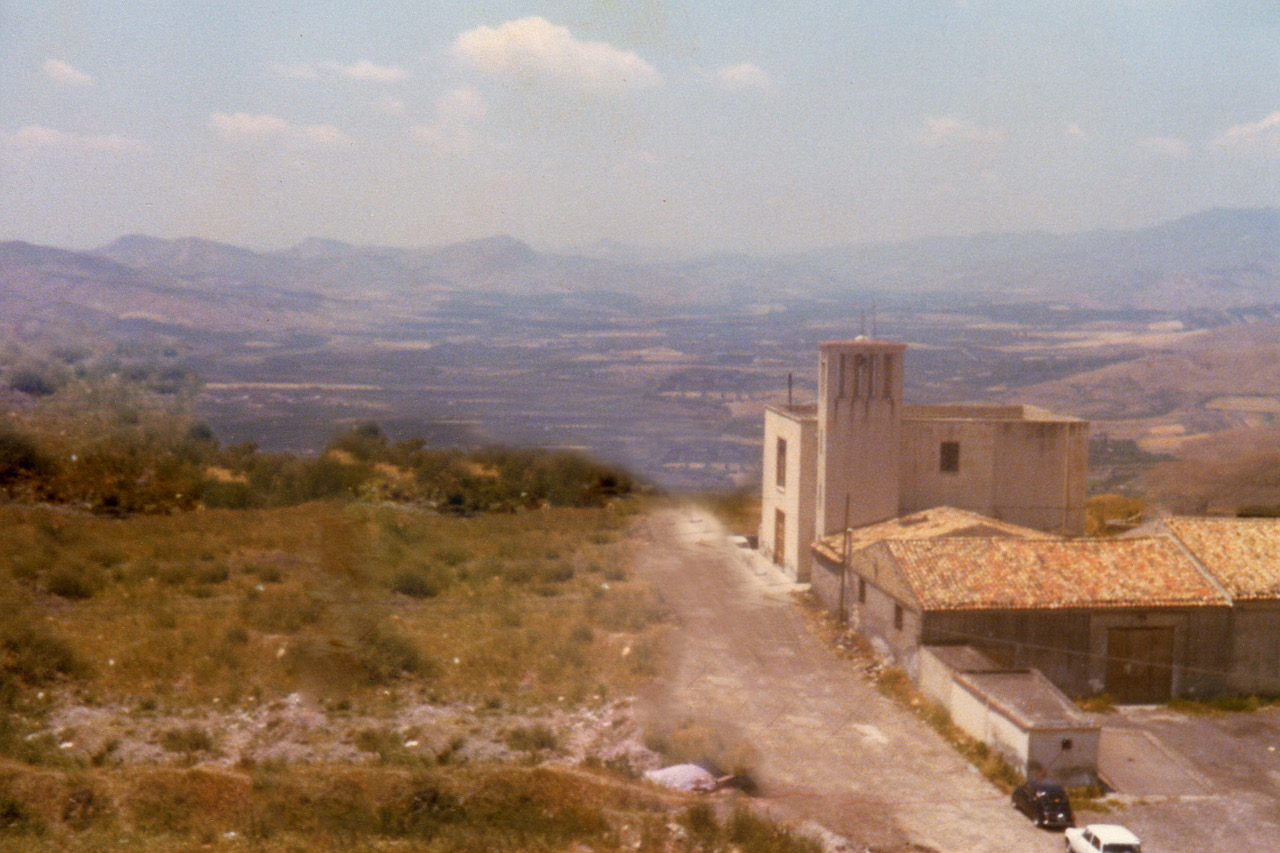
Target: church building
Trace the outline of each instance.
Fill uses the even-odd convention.
[[[905,343],[859,338],[820,344],[819,383],[816,404],[768,406],[765,415],[760,550],[799,581],[808,581],[812,563],[811,543],[825,536],[940,506],[967,510],[989,518],[1056,534],[1079,535],[1084,531],[1087,478],[1088,422],[1021,405],[905,405],[902,398]]]

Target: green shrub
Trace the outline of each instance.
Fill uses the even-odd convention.
[[[518,727],[507,732],[505,739],[507,746],[514,750],[524,751],[532,753],[555,750],[558,746],[558,739],[550,728],[543,724],[538,724],[533,726],[523,727]]]
[[[6,427],[0,427],[0,488],[25,478],[34,478],[46,475],[52,472],[53,466],[51,462],[32,437]]]
[[[82,600],[91,598],[94,593],[94,588],[81,567],[61,567],[50,574],[45,584],[48,592],[59,597],[70,600]]]
[[[431,598],[437,596],[441,590],[441,585],[433,573],[421,568],[403,569],[396,574],[392,580],[391,587],[392,591],[414,598]]]
[[[740,808],[734,811],[727,828],[728,840],[742,853],[820,853],[823,849],[821,843],[816,840],[801,836],[792,830],[756,816],[746,809]]]
[[[217,749],[213,736],[205,728],[195,725],[190,725],[185,727],[166,730],[161,736],[161,745],[166,751],[190,754],[201,752],[215,753]]]
[[[46,624],[27,614],[11,614],[0,628],[0,669],[7,680],[12,680],[23,686],[37,686],[50,682],[58,676],[78,677],[88,674],[90,668],[76,653],[67,641]]]
[[[365,682],[374,685],[385,684],[400,676],[430,677],[435,671],[435,666],[420,650],[416,644],[400,630],[384,623],[369,623],[358,630],[358,659]]]
[[[414,752],[406,747],[404,737],[395,730],[367,728],[358,733],[356,739],[356,747],[364,752],[376,754],[382,764],[407,766],[415,766],[423,764],[426,760],[426,755]]]
[[[54,394],[64,382],[63,378],[50,371],[33,368],[24,368],[15,371],[9,378],[9,387],[14,390],[32,396],[42,397]]]

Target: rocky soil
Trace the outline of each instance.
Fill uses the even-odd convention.
[[[168,713],[141,705],[132,707],[116,704],[88,705],[68,698],[56,699],[42,726],[28,735],[28,739],[42,739],[72,758],[96,764],[212,765],[248,767],[265,763],[370,763],[390,759],[450,762],[524,760],[570,765],[597,764],[637,774],[660,766],[660,757],[644,744],[631,699],[622,699],[595,707],[516,712],[481,706],[411,702],[377,713],[361,713],[341,708],[328,708],[297,693],[276,701],[246,704],[234,708]]]

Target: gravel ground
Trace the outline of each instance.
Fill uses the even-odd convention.
[[[680,623],[678,662],[659,695],[645,705],[652,726],[693,718],[718,731],[752,757],[764,804],[781,817],[814,821],[847,841],[846,849],[898,853],[925,851],[977,853],[1030,853],[1061,850],[1061,835],[1037,830],[1009,806],[1008,798],[983,778],[931,729],[876,691],[860,670],[835,652],[814,633],[794,600],[794,587],[753,555],[733,547],[712,515],[693,508],[656,514],[648,520],[636,568],[660,584]]]
[[[1191,715],[1160,707],[1126,707],[1105,717],[1100,765],[1103,772],[1119,789],[1116,813],[1105,818],[1126,824],[1140,836],[1148,853],[1198,853],[1233,850],[1280,851],[1280,708],[1271,707],[1252,713]]]
[[[52,736],[69,756],[102,763],[234,766],[276,762],[327,763],[370,763],[381,760],[377,748],[436,761],[528,760],[530,756],[547,763],[578,765],[589,759],[641,772],[659,766],[659,756],[644,746],[631,700],[619,700],[594,709],[552,710],[541,713],[507,713],[459,704],[407,703],[386,713],[371,715],[328,711],[297,694],[273,702],[252,704],[233,709],[182,714],[167,714],[116,705],[59,704],[35,736]],[[528,737],[541,729],[552,737]]]

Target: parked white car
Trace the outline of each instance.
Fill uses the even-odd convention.
[[[1065,830],[1065,842],[1067,853],[1141,853],[1141,843],[1137,836],[1122,826],[1107,824],[1091,824],[1083,827],[1069,828]]]

